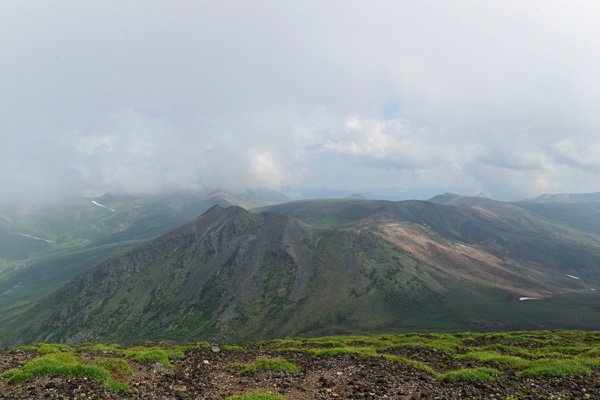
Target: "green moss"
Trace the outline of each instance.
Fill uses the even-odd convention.
[[[116,344],[97,344],[80,346],[76,351],[85,351],[100,352],[106,354],[120,355],[140,363],[152,363],[157,362],[168,368],[172,368],[170,360],[183,357],[186,351],[196,348],[201,348],[209,345],[205,341],[192,344],[179,346],[169,346],[163,343],[156,345],[149,343],[145,346],[139,346],[127,348]]]
[[[375,335],[373,336],[329,336],[314,338],[291,338],[272,341],[269,343],[276,343],[280,348],[293,347],[305,347],[305,346],[313,348],[317,347],[324,348],[347,347],[378,347],[382,348],[389,344],[391,340],[401,340],[399,335]]]
[[[383,356],[388,360],[417,369],[427,373],[433,376],[437,376],[437,372],[430,367],[424,363],[404,357],[393,355],[387,354]]]
[[[130,365],[128,364],[126,360],[120,359],[116,359],[108,359],[96,360],[89,365],[100,367],[117,374],[125,376],[133,376],[134,372]]]
[[[539,376],[550,377],[557,377],[573,375],[588,375],[591,373],[590,369],[579,360],[569,359],[541,359],[532,361],[528,367],[517,373],[518,376],[539,377]]]
[[[489,374],[490,369],[474,369],[454,371],[450,374],[439,374],[428,366],[415,360],[385,353],[390,350],[407,347],[432,349],[449,354],[458,359],[476,361],[491,366],[502,366],[514,368],[528,374],[548,374],[557,373],[557,366],[564,371],[584,372],[590,368],[600,368],[600,359],[598,350],[600,342],[600,335],[594,332],[570,331],[524,331],[477,334],[473,333],[451,334],[415,334],[356,336],[331,336],[316,338],[292,338],[267,342],[264,344],[274,344],[278,350],[303,352],[316,356],[337,356],[351,353],[366,357],[385,357],[389,360],[414,367],[441,379],[468,379],[472,374],[475,379],[492,379],[493,375]],[[468,347],[468,341],[483,340],[493,342],[483,347]],[[556,359],[553,364],[545,359]]]
[[[506,345],[499,343],[494,343],[496,344],[491,344],[481,348],[476,349],[472,348],[468,348],[474,351],[493,351],[497,352],[508,353],[512,355],[516,355],[530,357],[535,357],[534,352],[527,349],[515,346]]]
[[[248,363],[236,363],[231,366],[240,370],[240,375],[247,375],[252,373],[256,371],[264,370],[285,372],[296,373],[300,372],[300,367],[297,365],[283,358],[257,358],[254,362]]]
[[[487,382],[494,381],[496,376],[500,375],[500,371],[496,369],[490,368],[483,368],[469,368],[452,371],[446,373],[438,374],[437,377],[438,381],[454,383],[455,382]]]
[[[36,344],[17,347],[16,350],[21,351],[34,351],[43,354],[63,352],[70,352],[74,349],[69,345],[57,343],[36,343]]]
[[[521,343],[526,344],[530,343],[555,344],[548,341],[548,335],[549,335],[547,331],[539,331],[539,333],[525,332],[499,332],[484,334],[480,336],[485,339],[498,340],[502,340]]]
[[[490,367],[502,366],[516,369],[519,376],[557,376],[589,374],[592,368],[600,368],[600,335],[596,332],[564,331],[536,331],[532,332],[508,332],[484,334],[465,333],[461,334],[392,334],[349,336],[330,336],[315,338],[291,338],[280,340],[264,341],[260,343],[275,350],[302,352],[317,357],[333,357],[349,354],[354,354],[363,357],[383,357],[387,360],[422,371],[441,381],[450,382],[467,381],[492,381],[499,371]],[[171,360],[184,356],[186,351],[209,346],[206,342],[195,343],[179,346],[149,342],[144,345],[129,348],[115,344],[89,344],[74,349],[68,345],[39,343],[18,348],[23,351],[34,351],[49,357],[44,362],[53,361],[53,367],[45,370],[42,365],[33,363],[24,368],[7,371],[2,375],[9,380],[28,379],[33,369],[37,375],[47,371],[49,375],[55,374],[88,376],[103,381],[106,387],[112,390],[125,390],[122,383],[113,379],[110,373],[123,376],[131,375],[133,371],[125,359],[99,359],[87,364],[82,358],[90,352],[110,354],[143,363],[160,363],[171,369]],[[394,354],[389,354],[389,350],[406,347],[427,348],[448,354],[457,359],[475,361],[483,364],[484,368],[472,368],[440,373],[421,361]],[[250,363],[232,365],[245,375],[261,370],[282,371],[297,373],[300,367],[282,358],[260,358]],[[246,347],[238,345],[222,345],[223,351],[244,352]],[[484,347],[468,346],[473,341],[484,340]],[[70,351],[75,354],[67,354],[63,350]]]
[[[145,347],[147,346],[139,346],[135,347],[127,348],[118,353],[140,363],[152,363],[157,362],[167,367],[171,368],[172,366],[169,360],[176,358],[180,358],[184,356],[185,352],[188,348],[184,346],[165,347],[157,346]]]
[[[173,346],[173,348],[184,352],[194,349],[198,349],[203,348],[210,347],[210,343],[204,341],[202,342],[197,342],[185,345]]]
[[[511,366],[517,368],[522,368],[528,366],[530,363],[530,361],[519,357],[501,354],[496,352],[490,351],[473,351],[467,353],[455,356],[457,359],[464,360],[471,360],[480,362],[488,364],[498,365],[502,365]]]
[[[425,346],[442,352],[448,353],[452,353],[456,351],[462,344],[462,340],[454,335],[450,334],[443,334],[435,333],[430,335],[434,338],[433,339],[425,342]]]
[[[293,339],[287,338],[289,339],[280,339],[276,340],[260,341],[256,343],[261,344],[270,344],[275,345],[280,348],[282,348],[300,346],[304,343],[303,340],[299,339]]]
[[[89,344],[87,345],[83,345],[77,348],[78,351],[89,351],[106,353],[111,354],[124,354],[124,349],[120,345],[116,344]]]
[[[27,381],[42,376],[79,376],[94,379],[102,382],[106,388],[112,391],[128,391],[129,389],[127,385],[114,379],[108,369],[100,365],[89,364],[83,364],[80,357],[70,353],[49,353],[42,356],[30,360],[22,367],[18,369],[11,369],[1,374],[0,376],[6,378],[8,384],[15,384]]]
[[[285,400],[283,396],[276,394],[269,393],[265,392],[250,392],[243,394],[235,395],[225,398],[225,400]]]
[[[447,353],[455,353],[457,349],[461,346],[462,340],[449,334],[434,334],[427,337],[415,334],[410,334],[406,335],[385,335],[363,336],[331,336],[318,338],[304,339],[299,338],[279,340],[273,342],[279,345],[279,350],[289,350],[304,351],[316,355],[336,355],[348,353],[355,353],[366,356],[377,356],[377,351],[406,347],[413,347],[428,348]]]
[[[117,344],[112,344],[108,345],[104,344],[85,345],[78,348],[77,351],[93,351],[108,354],[122,355],[141,363],[156,362],[160,362],[166,366],[170,366],[170,359],[179,358],[183,357],[186,351],[198,348],[204,348],[210,345],[206,342],[200,342],[186,345],[174,346],[169,346],[163,343],[154,344],[150,342],[145,346],[139,346],[127,348],[121,346]]]
[[[223,345],[222,348],[227,351],[234,352],[246,352],[246,350],[243,346],[237,345]]]
[[[379,355],[376,350],[370,347],[354,347],[349,346],[345,347],[340,347],[320,349],[316,348],[300,349],[298,350],[317,357],[333,357],[345,354],[356,354],[362,357],[378,357]]]
[[[583,344],[573,344],[575,345],[563,346],[546,346],[536,349],[536,353],[543,354],[552,354],[571,355],[575,355],[586,352],[593,349]]]
[[[584,365],[588,367],[596,368],[600,368],[600,357],[589,357],[584,356],[576,358],[577,361]]]
[[[390,350],[409,347],[410,348],[426,348],[433,349],[440,352],[451,354],[455,353],[459,347],[459,343],[448,341],[435,341],[425,341],[405,342],[393,343],[386,346],[385,347],[386,350]]]

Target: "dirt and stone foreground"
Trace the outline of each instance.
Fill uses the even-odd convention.
[[[414,336],[414,340],[390,340],[385,337],[374,340],[354,340],[331,338],[292,340],[237,346],[189,346],[182,357],[172,357],[170,369],[158,362],[128,358],[127,361],[133,370],[133,376],[113,375],[115,379],[128,385],[129,391],[111,391],[101,382],[93,378],[77,376],[42,376],[11,385],[6,376],[0,379],[0,399],[223,399],[232,395],[256,391],[278,394],[287,399],[512,399],[600,399],[600,369],[592,365],[585,374],[564,370],[556,376],[523,376],[520,361],[534,362],[542,356],[546,359],[574,359],[584,352],[589,355],[598,353],[596,333],[592,340],[580,339],[576,342],[547,345],[537,339],[531,342],[501,337],[496,339],[485,336],[462,337],[459,345],[445,337],[439,340],[426,335]],[[21,367],[42,353],[34,347],[0,351],[0,372]],[[282,358],[298,366],[299,372],[266,369],[243,373],[235,363],[252,363],[257,360]],[[492,363],[497,370],[492,379],[449,382],[440,378],[446,372],[490,367]],[[87,362],[116,356],[110,351],[70,349]],[[475,352],[507,356],[483,362],[483,356],[464,356]],[[418,361],[411,366],[405,360]]]

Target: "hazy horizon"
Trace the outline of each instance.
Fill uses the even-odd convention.
[[[371,4],[355,1],[251,2],[216,2],[99,1],[81,2],[59,0],[50,2],[21,1],[0,3],[0,47],[4,58],[0,68],[0,169],[0,203],[55,199],[64,196],[93,196],[105,193],[151,193],[189,188],[221,188],[233,191],[266,188],[290,194],[327,189],[342,192],[424,199],[445,192],[473,195],[480,191],[498,200],[519,200],[547,193],[599,192],[600,160],[600,3],[547,1],[510,2],[492,1],[433,2],[384,1]]]

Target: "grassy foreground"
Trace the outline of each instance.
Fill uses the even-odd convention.
[[[304,339],[290,339],[273,341],[281,351],[295,351],[304,352],[313,356],[334,356],[344,354],[354,354],[364,357],[381,357],[426,372],[441,381],[455,382],[492,381],[502,373],[497,367],[514,370],[518,376],[545,377],[552,376],[556,377],[582,374],[589,375],[592,368],[600,368],[600,332],[566,331],[528,331],[524,332],[497,333],[421,334],[361,336],[338,336]],[[478,362],[482,367],[464,368],[443,372],[437,371],[425,362],[404,356],[395,355],[393,351],[408,348],[433,350],[453,359]]]
[[[124,347],[117,344],[103,344],[85,345],[74,347],[64,344],[56,344],[40,343],[17,347],[14,351],[21,352],[29,351],[40,355],[32,358],[19,368],[15,368],[0,372],[0,378],[5,378],[8,384],[16,384],[44,376],[77,376],[89,378],[102,382],[107,390],[117,392],[127,392],[131,389],[126,383],[119,381],[116,377],[133,376],[134,372],[129,363],[130,359],[139,363],[158,363],[161,372],[169,372],[172,368],[171,359],[184,357],[185,351],[195,348],[209,346],[204,342],[190,345],[180,346],[171,346],[147,344],[146,346]],[[100,352],[101,358],[97,357]]]
[[[0,386],[17,388],[21,384],[45,377],[84,377],[101,384],[108,393],[131,392],[131,381],[139,374],[148,374],[149,368],[159,376],[170,376],[189,359],[192,364],[212,366],[211,355],[217,356],[224,369],[242,382],[249,375],[258,383],[261,377],[288,377],[280,379],[301,379],[315,370],[311,364],[327,363],[328,359],[360,364],[370,360],[377,365],[395,365],[418,374],[429,376],[433,386],[442,388],[446,385],[483,382],[493,385],[497,381],[507,382],[523,379],[554,379],[567,378],[572,385],[589,377],[598,377],[600,370],[600,332],[568,331],[527,331],[502,333],[418,334],[387,334],[367,336],[334,336],[315,338],[292,338],[247,344],[212,346],[205,342],[183,345],[170,345],[163,343],[149,343],[139,346],[124,346],[116,344],[91,344],[75,346],[40,343],[7,350],[10,354],[23,356],[23,363],[0,372]],[[267,400],[288,398],[288,394],[270,390],[244,390],[243,384],[239,389],[229,388],[234,394],[220,397],[227,399]],[[600,396],[592,387],[588,393]]]

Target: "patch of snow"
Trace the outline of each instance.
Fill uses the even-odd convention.
[[[45,239],[41,238],[26,234],[20,233],[19,235],[23,237],[25,237],[40,241],[43,241],[49,243],[53,243],[52,241]]]
[[[539,300],[539,298],[524,297],[521,297],[520,296],[519,301],[532,300]]]
[[[101,204],[93,200],[90,201],[95,205],[100,207],[112,211],[110,212],[115,212],[118,211],[114,209]]]
[[[589,289],[592,291],[596,291],[596,289],[594,288]]]
[[[566,275],[566,276],[571,278],[574,279],[578,280],[580,279],[579,277],[567,274]]]

